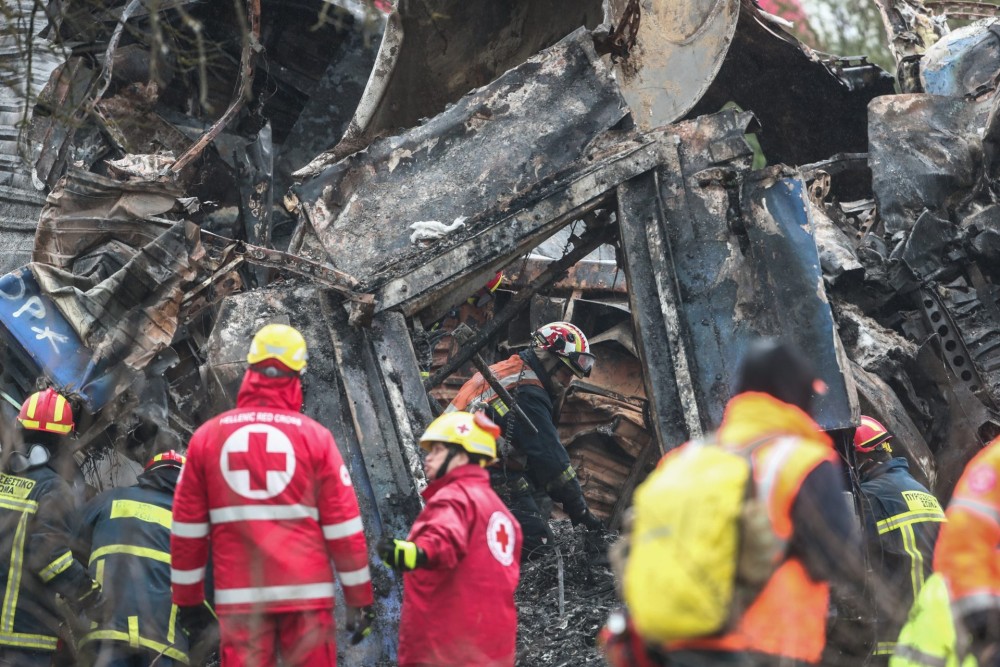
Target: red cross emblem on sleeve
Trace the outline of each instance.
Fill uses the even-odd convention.
[[[504,566],[509,566],[514,561],[515,537],[515,531],[511,519],[504,513],[496,510],[490,517],[487,527],[487,544],[492,555]]]

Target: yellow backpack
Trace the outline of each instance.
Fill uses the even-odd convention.
[[[757,485],[752,482],[750,453],[771,438],[738,450],[722,446],[711,440],[689,442],[682,450],[661,463],[636,490],[633,502],[633,520],[623,586],[624,598],[639,635],[651,644],[710,636],[723,632],[741,615],[773,573],[784,554],[785,545],[774,533],[767,513],[766,498],[758,498]],[[776,467],[785,456],[777,451],[770,459]],[[775,447],[793,447],[794,441],[776,442]],[[772,481],[776,470],[764,472]]]

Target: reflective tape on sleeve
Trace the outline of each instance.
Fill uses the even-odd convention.
[[[322,529],[325,539],[330,540],[345,538],[356,534],[362,532],[363,528],[362,518],[359,516],[354,518],[340,523],[324,525]]]
[[[205,567],[188,570],[180,570],[171,568],[171,581],[173,584],[186,585],[201,583],[205,577]]]
[[[370,582],[370,573],[367,565],[358,570],[339,572],[341,583],[345,586],[361,585]]]
[[[209,532],[209,523],[187,523],[175,521],[172,524],[171,531],[174,536],[185,538],[202,538],[208,536]]]
[[[47,583],[53,579],[54,577],[68,569],[73,564],[73,558],[71,553],[67,551],[39,572],[39,577],[43,582]]]

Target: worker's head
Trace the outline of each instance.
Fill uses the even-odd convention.
[[[883,461],[891,458],[892,449],[889,442],[893,437],[882,423],[869,416],[862,416],[854,435],[854,447],[857,459],[859,463],[870,460],[875,461]]]
[[[480,308],[486,305],[493,300],[495,293],[502,283],[504,276],[503,270],[496,272],[493,278],[492,278],[474,294],[467,299],[467,303]]]
[[[24,402],[17,417],[18,426],[23,430],[23,436],[26,443],[46,445],[52,453],[75,429],[74,415],[69,401],[52,387],[31,394]]]
[[[247,361],[251,369],[268,377],[277,377],[300,376],[307,366],[307,345],[301,333],[294,328],[284,324],[268,324],[261,328],[255,335],[251,343],[247,357]]]
[[[500,428],[482,412],[472,413],[456,411],[441,415],[430,424],[419,440],[420,447],[426,452],[424,467],[427,478],[433,480],[438,479],[456,467],[471,463],[485,467],[496,461],[496,441],[500,434]]]
[[[799,349],[788,343],[771,338],[762,338],[751,342],[742,360],[733,393],[760,392],[768,394],[781,401],[798,407],[808,414],[811,413],[812,403],[814,396],[825,393],[825,386],[818,377],[812,365]]]
[[[553,378],[563,386],[568,385],[573,374],[579,378],[589,377],[595,361],[595,356],[591,353],[589,343],[583,332],[576,326],[568,322],[559,322],[547,323],[533,333],[533,343],[536,350],[551,357],[553,361],[549,369]],[[564,369],[568,369],[571,373],[566,373]]]

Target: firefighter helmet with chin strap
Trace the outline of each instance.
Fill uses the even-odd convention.
[[[888,442],[893,437],[881,423],[873,418],[868,416],[862,416],[860,424],[855,431],[854,438],[854,446],[856,451],[862,453],[869,453],[878,449],[882,449],[891,453],[891,448]]]
[[[456,411],[443,414],[438,417],[429,425],[419,441],[421,448],[429,451],[436,442],[456,445],[470,454],[485,457],[485,466],[495,462],[497,452],[496,441],[502,429],[482,412],[473,413]]]
[[[555,355],[565,363],[573,372],[576,376],[581,378],[589,376],[595,361],[595,357],[590,351],[589,341],[579,328],[568,322],[559,321],[544,325],[534,332],[533,339],[537,347]]]
[[[40,431],[64,435],[70,434],[74,430],[75,425],[72,408],[66,398],[50,387],[44,390],[34,393],[25,400],[17,417],[18,423],[26,430]]]
[[[247,357],[247,361],[252,367],[259,364],[268,365],[264,362],[277,362],[294,373],[301,373],[307,365],[307,348],[305,340],[299,331],[292,327],[284,324],[268,324],[261,328],[253,337]]]

